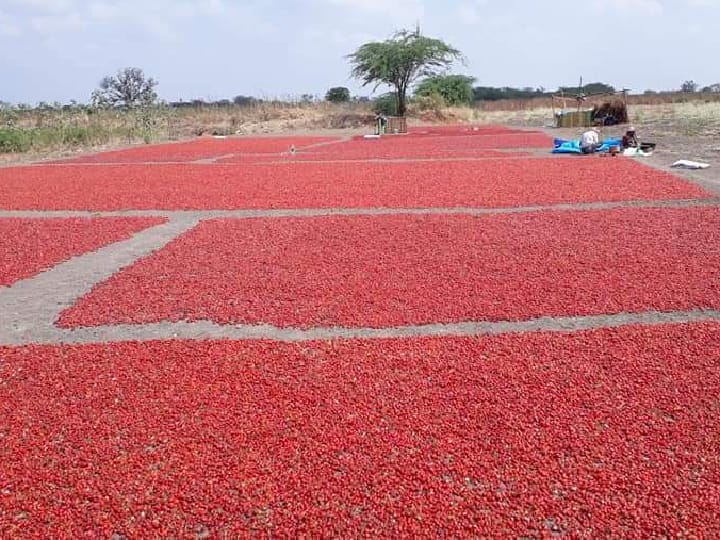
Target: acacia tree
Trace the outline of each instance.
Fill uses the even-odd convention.
[[[681,91],[685,93],[694,93],[698,90],[698,85],[695,81],[691,80],[684,81],[681,87]]]
[[[94,105],[125,108],[130,109],[149,106],[157,102],[158,96],[155,89],[158,84],[153,78],[146,78],[142,69],[130,67],[121,70],[114,76],[103,77],[98,89],[93,92],[92,101]]]
[[[404,117],[406,110],[407,92],[411,84],[423,77],[436,75],[442,72],[456,60],[462,59],[461,52],[441,40],[422,36],[419,29],[413,32],[403,30],[396,33],[389,39],[381,42],[372,42],[362,45],[353,53],[347,56],[352,66],[352,76],[362,81],[364,85],[375,84],[375,89],[383,84],[393,87],[397,101],[398,114]]]

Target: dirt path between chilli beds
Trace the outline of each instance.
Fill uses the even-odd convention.
[[[0,218],[14,217],[165,216],[169,221],[138,233],[128,240],[115,243],[90,253],[70,259],[34,277],[20,281],[0,291],[0,345],[11,345],[190,339],[264,339],[280,341],[307,341],[343,338],[361,338],[365,339],[442,336],[469,336],[537,331],[572,331],[633,325],[651,325],[712,320],[720,322],[720,312],[709,310],[660,313],[651,311],[647,312],[584,316],[545,317],[518,322],[472,322],[402,326],[385,328],[351,328],[323,327],[306,330],[259,325],[221,325],[206,321],[127,325],[112,325],[89,328],[66,329],[56,326],[60,313],[75,304],[78,299],[90,292],[95,285],[163,247],[204,220],[221,217],[252,218],[311,217],[333,215],[479,215],[550,211],[554,212],[622,208],[674,208],[720,206],[720,190],[715,190],[716,198],[707,200],[633,201],[610,203],[581,203],[509,208],[438,208],[416,209],[358,208],[275,210],[201,211],[164,211],[160,210],[99,212],[57,211],[0,211]]]

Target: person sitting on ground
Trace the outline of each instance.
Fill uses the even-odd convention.
[[[640,146],[636,135],[636,131],[634,127],[630,126],[625,134],[622,138],[622,145],[623,149],[632,148],[637,148]]]
[[[580,145],[582,153],[587,154],[594,153],[600,146],[599,133],[597,129],[593,128],[583,133],[580,141]]]

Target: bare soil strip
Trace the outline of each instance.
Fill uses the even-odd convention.
[[[199,220],[222,218],[271,218],[294,217],[348,216],[423,215],[483,215],[563,211],[604,210],[622,208],[667,208],[708,207],[720,205],[720,197],[704,199],[646,200],[582,203],[562,203],[558,204],[514,207],[457,207],[403,208],[382,207],[370,208],[313,208],[246,210],[118,210],[114,211],[76,210],[0,210],[0,218],[58,218],[81,217],[167,217],[171,219],[194,219]]]
[[[176,237],[197,225],[198,220],[192,217],[174,218],[167,223],[138,233],[129,240],[116,243],[85,255],[74,258],[34,277],[20,281],[0,291],[0,343],[33,343],[39,337],[56,335],[53,329],[59,313],[76,302],[78,298],[88,293],[95,284],[108,278],[123,268],[161,248]]]
[[[105,212],[53,211],[0,211],[1,217],[166,216],[170,222],[138,233],[133,238],[72,259],[34,277],[20,281],[0,291],[0,345],[11,345],[63,343],[85,343],[185,339],[261,339],[283,341],[304,341],[338,339],[375,339],[429,336],[475,336],[489,334],[547,331],[571,331],[638,324],[647,325],[704,321],[720,321],[720,313],[713,311],[623,314],[575,317],[547,317],[521,322],[471,322],[386,328],[315,328],[308,330],[247,325],[225,326],[207,322],[108,326],[67,330],[54,326],[59,314],[89,292],[98,283],[158,250],[205,219],[222,218],[314,217],[340,215],[386,215],[463,214],[478,215],[554,211],[588,211],[627,207],[672,208],[720,205],[720,199],[702,200],[632,201],[605,203],[585,203],[509,208],[353,208],[218,211],[127,211]]]
[[[511,334],[534,332],[570,332],[606,328],[704,322],[720,322],[720,312],[712,310],[695,310],[684,312],[652,312],[570,317],[544,317],[526,321],[472,322],[379,328],[356,328],[322,327],[305,330],[294,328],[280,328],[268,325],[220,325],[206,321],[107,326],[64,330],[51,325],[35,326],[16,332],[6,330],[4,324],[0,336],[0,346],[18,346],[34,344],[85,344],[128,341],[205,340],[263,340],[285,342],[322,341],[344,339],[393,339],[427,337],[474,337],[486,335]]]

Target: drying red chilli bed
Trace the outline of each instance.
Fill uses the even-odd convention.
[[[302,148],[316,144],[337,140],[329,137],[304,137],[234,138],[221,139],[217,138],[206,138],[180,143],[144,146],[78,157],[66,161],[74,163],[132,163],[155,162],[190,161],[215,158],[235,153],[251,153],[258,154],[288,152],[291,146]]]
[[[543,148],[550,150],[553,146],[553,139],[547,135],[536,132],[519,132],[517,133],[500,133],[492,135],[479,135],[463,137],[447,135],[431,134],[423,136],[406,136],[402,135],[381,137],[381,139],[357,139],[347,142],[329,146],[327,149],[343,145],[350,146],[366,145],[374,143],[395,148],[405,148],[410,149],[420,147],[434,148],[443,150],[492,149]]]
[[[516,134],[542,133],[536,130],[514,128],[498,125],[458,125],[436,126],[433,125],[429,126],[417,126],[408,128],[408,136],[418,137],[427,136],[462,136]]]
[[[94,218],[90,219],[76,218],[47,219],[1,218],[0,226],[0,286],[10,285],[19,280],[29,277],[70,258],[92,251],[111,243],[127,239],[134,233],[163,222],[161,218]]]
[[[717,537],[720,533],[720,413],[720,328],[717,324],[605,330],[575,334],[535,334],[475,339],[460,338],[286,344],[227,342],[178,342],[0,349],[0,537],[233,537],[237,535],[371,537],[433,536],[572,537]]]
[[[405,163],[301,163],[254,165],[214,165],[180,164],[171,165],[47,166],[19,167],[0,170],[0,209],[71,209],[94,210],[143,209],[216,209],[326,207],[390,207],[521,206],[539,204],[709,197],[703,190],[682,179],[624,159],[547,159],[503,159],[499,160]]]
[[[493,136],[456,137],[450,136],[433,136],[421,137],[409,136],[385,137],[378,139],[367,139],[353,140],[309,148],[299,155],[316,155],[344,157],[359,159],[417,157],[475,157],[506,156],[506,153],[499,152],[492,148],[523,148],[520,138],[527,136],[537,138],[539,134],[511,135],[518,139],[518,144],[507,144],[506,136],[499,137]],[[551,148],[552,141],[546,140],[543,147]]]
[[[423,136],[389,136],[378,139],[358,139],[310,148],[299,156],[317,155],[317,156],[360,159],[416,157],[479,157],[506,156],[508,155],[492,149],[541,148],[552,148],[552,140],[545,135],[538,133],[519,133],[488,136],[473,136],[463,137],[443,135]]]
[[[254,154],[240,154],[218,160],[218,163],[253,163],[314,161],[318,162],[341,161],[403,160],[436,159],[454,160],[461,159],[488,159],[526,157],[531,154],[520,152],[505,152],[494,150],[438,150],[430,148],[412,148],[398,149],[391,147],[378,147],[368,144],[363,147],[359,146],[354,148],[328,146],[325,151],[304,151],[294,154],[283,154],[259,156]]]
[[[151,257],[112,277],[63,314],[60,324],[70,326],[208,319],[221,323],[271,324],[284,327],[378,327],[485,320],[520,320],[543,316],[553,316],[720,308],[720,209],[633,209],[482,216],[391,216],[251,219],[208,221]]]

